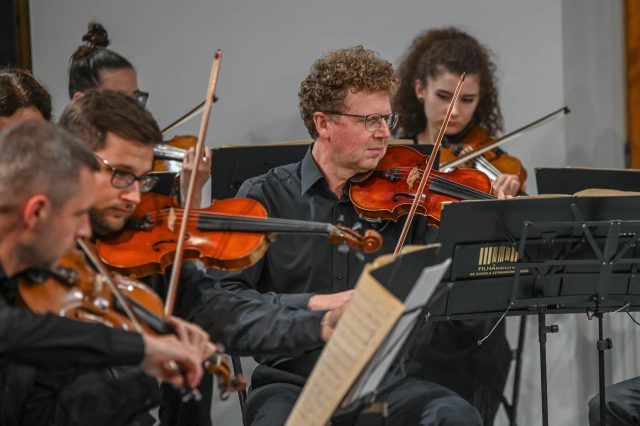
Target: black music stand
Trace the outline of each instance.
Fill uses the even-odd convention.
[[[573,194],[582,190],[592,188],[596,188],[613,189],[623,191],[640,191],[640,170],[622,169],[605,169],[589,168],[566,167],[562,168],[535,168],[536,180],[539,194]]]
[[[545,313],[586,313],[590,319],[596,317],[599,323],[599,338],[597,345],[599,356],[599,378],[602,424],[606,423],[604,396],[604,351],[611,348],[611,341],[603,337],[602,314],[607,311],[640,310],[640,247],[640,220],[636,220],[640,206],[640,196],[618,197],[581,197],[562,196],[549,198],[525,198],[492,202],[480,201],[464,202],[447,205],[443,210],[440,234],[442,256],[452,256],[452,267],[442,283],[438,297],[428,308],[433,320],[503,317],[507,315],[538,315],[541,364],[541,384],[543,424],[548,425],[546,373],[546,333],[557,331],[557,327],[546,326]]]
[[[393,387],[405,377],[403,370],[403,362],[409,359],[409,352],[416,340],[425,338],[424,327],[425,323],[420,319],[425,318],[427,302],[439,283],[450,262],[448,259],[440,260],[439,247],[435,246],[429,249],[420,250],[400,256],[391,263],[373,271],[371,275],[396,297],[405,304],[405,311],[371,360],[354,383],[333,417],[347,423],[354,421],[363,410],[369,410],[375,417],[371,421],[380,420],[378,414],[385,413],[387,409],[379,410],[375,400],[378,395]],[[435,269],[421,288],[416,284],[420,279],[424,269],[429,267]]]
[[[275,167],[299,161],[303,158],[309,146],[308,144],[283,144],[279,145],[252,145],[216,148],[212,152],[211,199],[221,199],[234,197],[240,186],[246,179],[263,174]]]

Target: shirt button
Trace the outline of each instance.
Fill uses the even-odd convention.
[[[339,280],[343,279],[343,275],[342,273],[338,273],[336,276],[337,279]]]

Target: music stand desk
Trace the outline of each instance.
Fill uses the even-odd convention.
[[[599,320],[599,370],[601,399],[604,399],[604,351],[611,347],[609,339],[604,339],[602,329],[602,314],[607,311],[640,310],[640,249],[637,244],[640,239],[640,196],[558,196],[554,197],[526,197],[500,201],[475,201],[455,203],[444,207],[439,235],[442,256],[452,257],[452,265],[439,290],[437,298],[431,302],[429,310],[432,320],[443,320],[473,318],[501,318],[507,315],[538,314],[542,382],[543,424],[548,424],[546,384],[546,333],[558,331],[545,323],[545,313],[585,313]],[[602,400],[601,413],[606,408]]]

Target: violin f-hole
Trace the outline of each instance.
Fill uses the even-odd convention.
[[[395,193],[393,197],[393,201],[395,202],[399,201],[401,197],[408,198],[406,199],[413,200],[415,197],[415,195],[410,193]],[[425,199],[425,195],[423,193],[421,196],[421,199]]]
[[[176,245],[177,244],[177,240],[173,239],[164,239],[156,242],[152,244],[152,250],[157,252],[161,252],[160,246],[164,244]],[[190,239],[190,234],[186,234],[185,239],[186,240]]]

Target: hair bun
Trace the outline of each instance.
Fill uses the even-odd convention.
[[[82,41],[86,43],[89,47],[94,48],[106,48],[110,42],[108,38],[108,34],[105,28],[100,24],[96,22],[91,22],[88,26],[88,32],[82,37]]]

